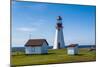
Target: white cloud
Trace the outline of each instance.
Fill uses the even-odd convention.
[[[48,5],[46,4],[36,4],[34,7],[38,10],[44,10],[48,8]]]
[[[12,47],[14,45],[19,46],[23,45],[24,46],[28,39],[29,38],[13,38],[12,41]]]
[[[41,26],[45,24],[45,20],[39,19],[41,20],[36,20],[36,23],[33,23],[31,24],[37,27]]]
[[[18,31],[25,32],[30,32],[38,30],[35,28],[33,28],[21,27],[22,28],[17,28]]]
[[[31,4],[33,5],[29,4],[31,5],[27,4],[29,5],[24,5],[16,6],[16,8],[27,8],[36,10],[41,11],[45,11],[43,10],[47,9],[49,4],[45,4],[35,3]],[[14,4],[16,4],[16,2],[14,1],[11,2]]]

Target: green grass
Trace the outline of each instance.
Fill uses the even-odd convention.
[[[67,55],[67,50],[65,49],[49,50],[49,53],[48,54],[40,55],[25,55],[25,54],[20,52],[14,53],[12,53],[11,60],[11,65],[14,66],[29,65],[34,65],[47,64],[62,63],[77,62],[91,61],[95,61],[96,59],[96,52],[94,51],[88,51],[90,50],[86,48],[82,49],[83,48],[79,49],[79,54],[77,55],[71,56],[73,55]]]

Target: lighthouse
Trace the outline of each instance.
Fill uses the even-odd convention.
[[[54,43],[53,49],[58,49],[65,48],[64,38],[63,33],[62,18],[63,17],[59,16],[57,18],[56,29],[56,33]]]

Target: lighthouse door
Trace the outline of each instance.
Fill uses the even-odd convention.
[[[58,49],[60,49],[60,41],[58,44]]]

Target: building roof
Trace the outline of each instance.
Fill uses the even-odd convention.
[[[45,41],[47,44],[48,45],[47,41],[45,40],[47,39],[29,39],[25,45],[26,46],[42,46]]]
[[[72,44],[68,45],[68,47],[75,47],[79,45],[77,44]]]

